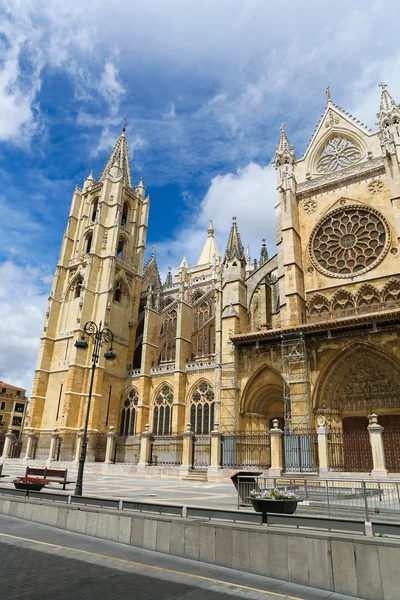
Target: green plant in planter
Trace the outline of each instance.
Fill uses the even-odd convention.
[[[289,492],[285,489],[283,490],[273,487],[262,491],[252,490],[249,495],[251,499],[270,500],[298,500],[297,496],[293,493]]]

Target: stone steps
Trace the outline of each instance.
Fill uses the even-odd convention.
[[[188,480],[206,482],[207,480],[207,471],[190,471],[189,474],[183,477],[183,480]]]

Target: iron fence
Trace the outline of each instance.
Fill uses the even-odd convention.
[[[301,473],[312,472],[316,472],[318,468],[318,437],[315,430],[307,428],[298,429],[284,429],[284,450],[283,454],[284,470],[287,472],[297,472]]]
[[[302,512],[313,511],[317,509],[325,512],[329,515],[344,511],[351,513],[363,513],[368,522],[373,515],[400,513],[400,480],[387,480],[383,481],[377,480],[331,479],[310,479],[306,477],[292,477],[284,476],[278,477],[268,477],[264,476],[254,477],[238,476],[238,506],[251,504],[244,501],[252,489],[264,490],[273,487],[277,487],[294,493],[301,502],[299,506]]]
[[[193,456],[192,469],[198,471],[203,471],[207,470],[210,465],[211,461],[211,435],[195,435],[193,438]]]
[[[77,435],[74,431],[73,433],[64,433],[58,437],[56,449],[56,460],[61,461],[71,461],[75,459],[75,454]]]
[[[385,428],[382,435],[383,439],[384,453],[385,455],[386,467],[389,472],[400,472],[400,430],[393,428]]]
[[[32,450],[32,459],[37,460],[41,460],[46,461],[49,457],[50,447],[52,436],[52,432],[42,432],[38,433],[34,442]]]
[[[183,436],[179,434],[175,435],[159,436],[152,436],[150,444],[150,464],[156,466],[178,466],[182,464],[183,442]]]
[[[257,468],[268,469],[271,465],[271,439],[268,431],[241,431],[225,433],[221,437],[221,461],[222,467],[231,468]]]
[[[138,464],[140,455],[140,441],[139,437],[133,436],[118,436],[115,438],[114,461],[116,463],[125,463]]]
[[[100,432],[90,432],[87,437],[88,444],[87,447],[87,460],[95,462],[105,462],[106,446],[106,442],[107,440],[106,433]]]
[[[328,440],[328,447],[329,467],[331,471],[356,472],[370,472],[373,468],[372,453],[369,432],[365,429],[349,429],[333,428],[329,431]]]

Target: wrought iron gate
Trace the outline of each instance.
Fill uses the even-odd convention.
[[[302,429],[290,430],[286,429],[284,432],[284,470],[287,472],[316,472],[318,467],[318,441],[316,431],[309,429]]]
[[[195,435],[193,438],[193,462],[192,466],[193,470],[206,471],[210,465],[211,459],[211,435]]]
[[[227,468],[242,467],[240,468],[253,467],[267,469],[271,467],[271,448],[269,431],[256,431],[252,432],[248,432],[236,432],[224,434],[221,438],[221,448],[222,466]]]

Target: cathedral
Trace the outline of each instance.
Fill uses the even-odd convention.
[[[145,464],[168,467],[182,464],[183,433],[191,431],[195,445],[190,467],[205,468],[210,465],[209,440],[218,431],[223,445],[215,467],[270,467],[267,440],[271,427],[283,432],[285,470],[314,470],[318,462],[314,443],[316,427],[323,425],[328,430],[330,470],[370,471],[369,449],[357,457],[357,449],[367,433],[368,418],[373,412],[384,429],[388,463],[400,466],[387,433],[398,434],[400,419],[400,350],[398,332],[400,321],[399,239],[400,235],[400,109],[383,83],[377,130],[373,132],[333,102],[328,87],[326,106],[303,156],[298,159],[282,125],[273,161],[276,171],[276,198],[266,196],[265,201],[276,203],[276,253],[269,257],[263,241],[259,257],[251,258],[240,237],[240,224],[234,216],[225,248],[218,249],[211,220],[196,265],[188,265],[186,258],[161,281],[155,248],[144,265],[150,201],[142,180],[136,186],[132,184],[126,136],[122,132],[98,180],[91,173],[81,188],[76,187],[47,306],[26,432],[36,439],[36,459],[45,458],[50,437],[55,430],[60,441],[59,460],[73,460],[73,441],[84,424],[91,372],[91,344],[86,351],[75,346],[89,320],[112,330],[114,361],[105,360],[103,347],[95,373],[89,420],[89,460],[103,461],[107,431],[116,437],[112,462],[139,463],[141,436],[150,434],[151,448]]]

